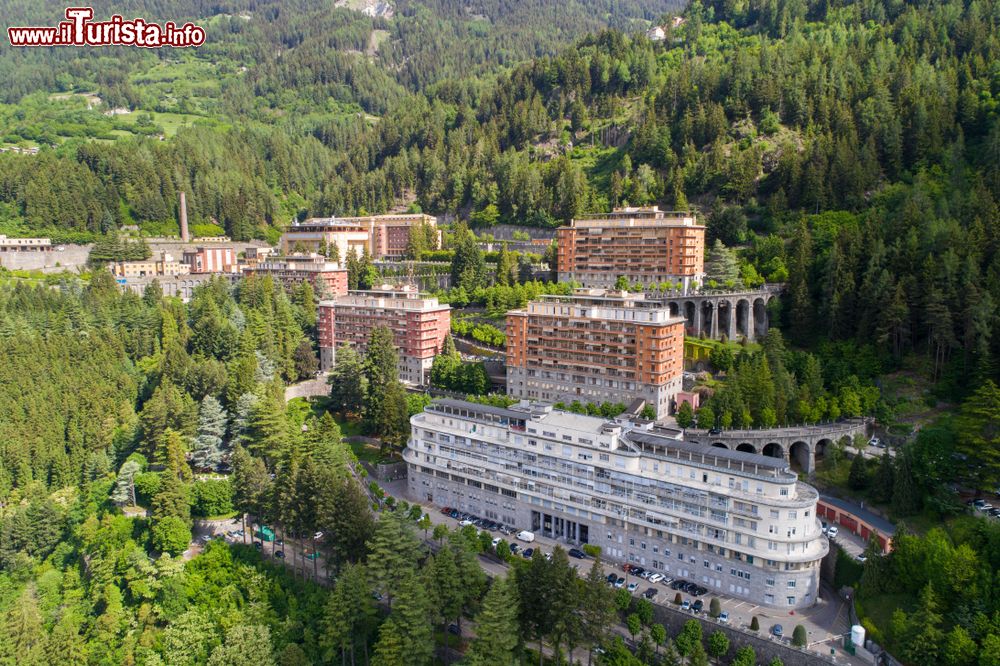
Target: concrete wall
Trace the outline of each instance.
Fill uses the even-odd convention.
[[[73,271],[85,265],[89,256],[91,245],[80,245],[69,244],[54,246],[63,248],[62,250],[54,249],[50,252],[14,252],[0,253],[0,266],[12,270],[35,270],[47,273],[56,273],[66,270]]]

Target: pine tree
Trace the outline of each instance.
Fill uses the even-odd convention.
[[[216,469],[223,462],[226,452],[223,446],[223,438],[227,429],[228,416],[219,401],[212,396],[206,396],[202,401],[199,417],[198,436],[194,439],[191,461],[194,466],[201,469]]]
[[[371,539],[368,544],[368,573],[374,589],[384,595],[390,608],[401,577],[415,571],[420,548],[418,540],[408,519],[395,510],[381,513]]]
[[[346,345],[337,349],[335,365],[327,381],[331,388],[330,393],[331,406],[342,415],[359,414],[366,402],[367,388],[367,380],[364,370],[362,359],[354,348]]]
[[[499,253],[496,271],[495,285],[508,286],[516,281],[514,273],[516,264],[514,256],[508,251],[507,244],[504,242]]]
[[[858,451],[853,458],[848,479],[848,485],[855,490],[862,490],[868,486],[869,479],[866,461],[862,453]]]
[[[415,657],[407,653],[407,640],[402,629],[392,616],[381,627],[379,631],[379,638],[375,646],[374,654],[371,662],[372,666],[407,666],[412,663],[420,663],[409,660]]]
[[[365,407],[366,420],[373,425],[377,423],[388,391],[390,386],[398,382],[398,358],[394,343],[394,337],[392,331],[386,326],[377,326],[372,330],[366,351],[363,367],[365,377],[367,381],[367,391]]]
[[[138,462],[130,459],[125,461],[119,471],[114,489],[111,495],[111,500],[120,505],[136,505],[136,500],[134,482],[135,475],[141,471],[141,467]]]
[[[407,663],[419,666],[429,663],[433,654],[434,647],[431,617],[430,597],[421,579],[412,568],[403,573],[402,578],[394,581],[398,589],[392,611],[391,618],[399,627],[403,640],[403,652],[407,657]]]
[[[483,601],[483,608],[476,620],[476,637],[473,641],[468,656],[469,663],[475,666],[507,666],[514,663],[517,646],[518,624],[518,603],[515,588],[512,581],[506,578],[496,578]]]
[[[324,610],[322,624],[324,631],[321,637],[321,643],[326,650],[328,660],[334,661],[332,653],[339,650],[342,664],[345,660],[346,654],[350,650],[352,663],[354,663],[354,653],[359,644],[367,651],[368,640],[375,626],[377,613],[364,568],[360,565],[349,564],[342,569]]]
[[[955,427],[959,449],[978,464],[978,472],[981,482],[994,484],[1000,481],[1000,389],[992,380],[988,380],[963,403],[955,423]]]

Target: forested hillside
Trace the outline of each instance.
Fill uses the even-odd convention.
[[[945,416],[877,468],[851,463],[851,487],[896,517],[942,526],[924,538],[899,530],[897,555],[867,561],[858,596],[873,634],[913,664],[995,665],[999,632],[997,525],[960,514],[956,483],[983,489],[999,483],[1000,359],[1000,120],[997,116],[1000,0],[922,2],[771,0],[690,4],[660,43],[642,35],[650,22],[680,9],[673,1],[398,1],[394,18],[375,18],[319,2],[141,2],[123,12],[156,20],[195,20],[209,29],[205,47],[183,52],[116,49],[0,50],[0,145],[40,146],[39,154],[0,153],[0,233],[118,244],[117,228],[135,223],[149,236],[175,232],[177,194],[185,191],[193,225],[216,223],[234,239],[272,238],[294,217],[414,208],[487,227],[498,222],[543,227],[625,203],[699,209],[717,246],[709,257],[721,283],[783,282],[787,287],[763,351],[723,349],[711,360],[724,375],[706,412],[744,425],[777,423],[779,403],[804,422],[841,414],[895,415],[888,376],[907,373],[923,406]],[[333,419],[283,405],[284,384],[314,375],[315,296],[307,286],[288,293],[267,280],[209,284],[189,302],[121,293],[106,272],[90,276],[33,284],[2,273],[0,303],[0,663],[338,663],[368,660],[386,664],[426,657],[450,621],[476,613],[491,632],[472,651],[510,655],[543,638],[560,650],[564,626],[532,589],[576,590],[556,600],[564,611],[593,601],[597,626],[615,619],[599,589],[558,584],[565,562],[536,559],[487,594],[471,561],[476,535],[437,537],[443,555],[425,559],[409,516],[393,512],[373,526],[352,458]],[[330,593],[264,564],[250,548],[217,545],[185,562],[193,518],[237,513],[253,514],[290,534],[329,533],[321,556],[343,575]],[[380,432],[386,449],[405,443],[409,402],[390,371],[391,346],[384,338],[382,363],[348,356],[330,407]],[[486,289],[487,263],[469,229],[459,224],[446,236],[454,243],[453,273],[476,283],[445,295],[457,306],[473,301],[494,315],[536,293],[569,288],[527,283],[506,248],[497,256],[498,285]],[[8,25],[55,24],[65,5],[17,0],[4,5]],[[448,386],[482,385],[450,355],[437,365]],[[375,612],[372,594],[402,597],[388,616]],[[461,570],[475,583],[460,590],[445,584]],[[231,462],[235,483],[210,477]]]

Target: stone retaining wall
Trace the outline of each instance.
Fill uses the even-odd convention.
[[[730,656],[738,649],[748,644],[755,650],[757,664],[767,664],[775,657],[779,657],[785,666],[809,666],[817,664],[836,664],[827,656],[811,651],[802,650],[766,637],[766,628],[762,626],[762,632],[751,632],[727,625],[721,624],[705,616],[698,616],[663,605],[654,604],[654,620],[665,627],[668,636],[679,634],[687,621],[695,619],[701,622],[704,637],[718,630],[723,631],[731,641]]]

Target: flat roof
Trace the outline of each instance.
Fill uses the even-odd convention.
[[[836,508],[853,515],[872,526],[882,535],[892,537],[895,532],[895,526],[887,520],[854,503],[844,500],[826,495],[820,495],[820,501],[833,506]]]
[[[637,430],[630,430],[626,437],[631,441],[642,444],[659,445],[665,446],[689,453],[710,456],[720,459],[741,463],[752,464],[758,467],[775,470],[784,470],[789,467],[789,463],[783,459],[746,452],[705,445],[672,438],[663,434]]]

